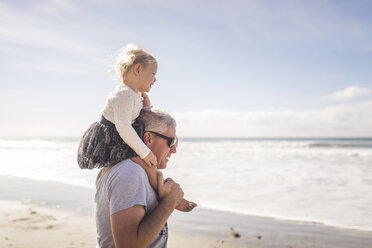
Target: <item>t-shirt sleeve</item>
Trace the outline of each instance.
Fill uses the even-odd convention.
[[[114,120],[115,126],[120,136],[142,159],[150,153],[150,149],[144,144],[142,140],[132,126],[132,120],[138,117],[133,115],[133,110],[135,107],[135,96],[129,91],[122,91],[116,96],[112,99],[112,103],[114,115]]]
[[[145,179],[143,173],[141,173],[137,167],[134,171],[128,171],[125,173],[117,173],[113,178],[110,184],[109,189],[110,215],[111,215],[125,209],[132,207],[136,205],[141,205],[147,208],[146,199],[146,192]]]

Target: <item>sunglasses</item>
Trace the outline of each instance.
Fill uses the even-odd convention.
[[[156,132],[152,131],[145,131],[151,133],[152,133],[166,140],[167,140],[167,141],[169,148],[170,148],[174,147],[177,143],[178,142],[178,138],[177,137],[173,138],[168,137]]]

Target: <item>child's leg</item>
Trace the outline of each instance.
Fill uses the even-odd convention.
[[[139,163],[146,172],[150,182],[150,184],[157,193],[157,172],[158,170],[156,166],[154,166],[150,167],[142,163]],[[193,202],[183,199],[180,204],[176,207],[177,210],[185,212],[188,212],[192,210],[197,206],[197,204]]]
[[[189,201],[185,199],[183,199],[180,204],[176,207],[177,210],[185,212],[189,212],[193,210],[197,205],[196,203]]]
[[[156,166],[154,166],[150,167],[141,163],[140,164],[142,167],[146,172],[149,179],[150,184],[157,193],[158,184],[157,186],[157,174],[158,170]]]

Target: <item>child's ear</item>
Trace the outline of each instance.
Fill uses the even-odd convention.
[[[141,72],[142,68],[142,65],[140,63],[136,63],[138,64],[135,64],[133,70],[134,68],[134,74],[137,75]]]

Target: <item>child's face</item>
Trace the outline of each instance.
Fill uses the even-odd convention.
[[[143,66],[141,71],[139,75],[140,76],[139,83],[139,91],[142,92],[149,92],[152,86],[156,80],[155,76],[157,72],[157,64],[155,63],[153,64],[148,64],[145,66]]]

